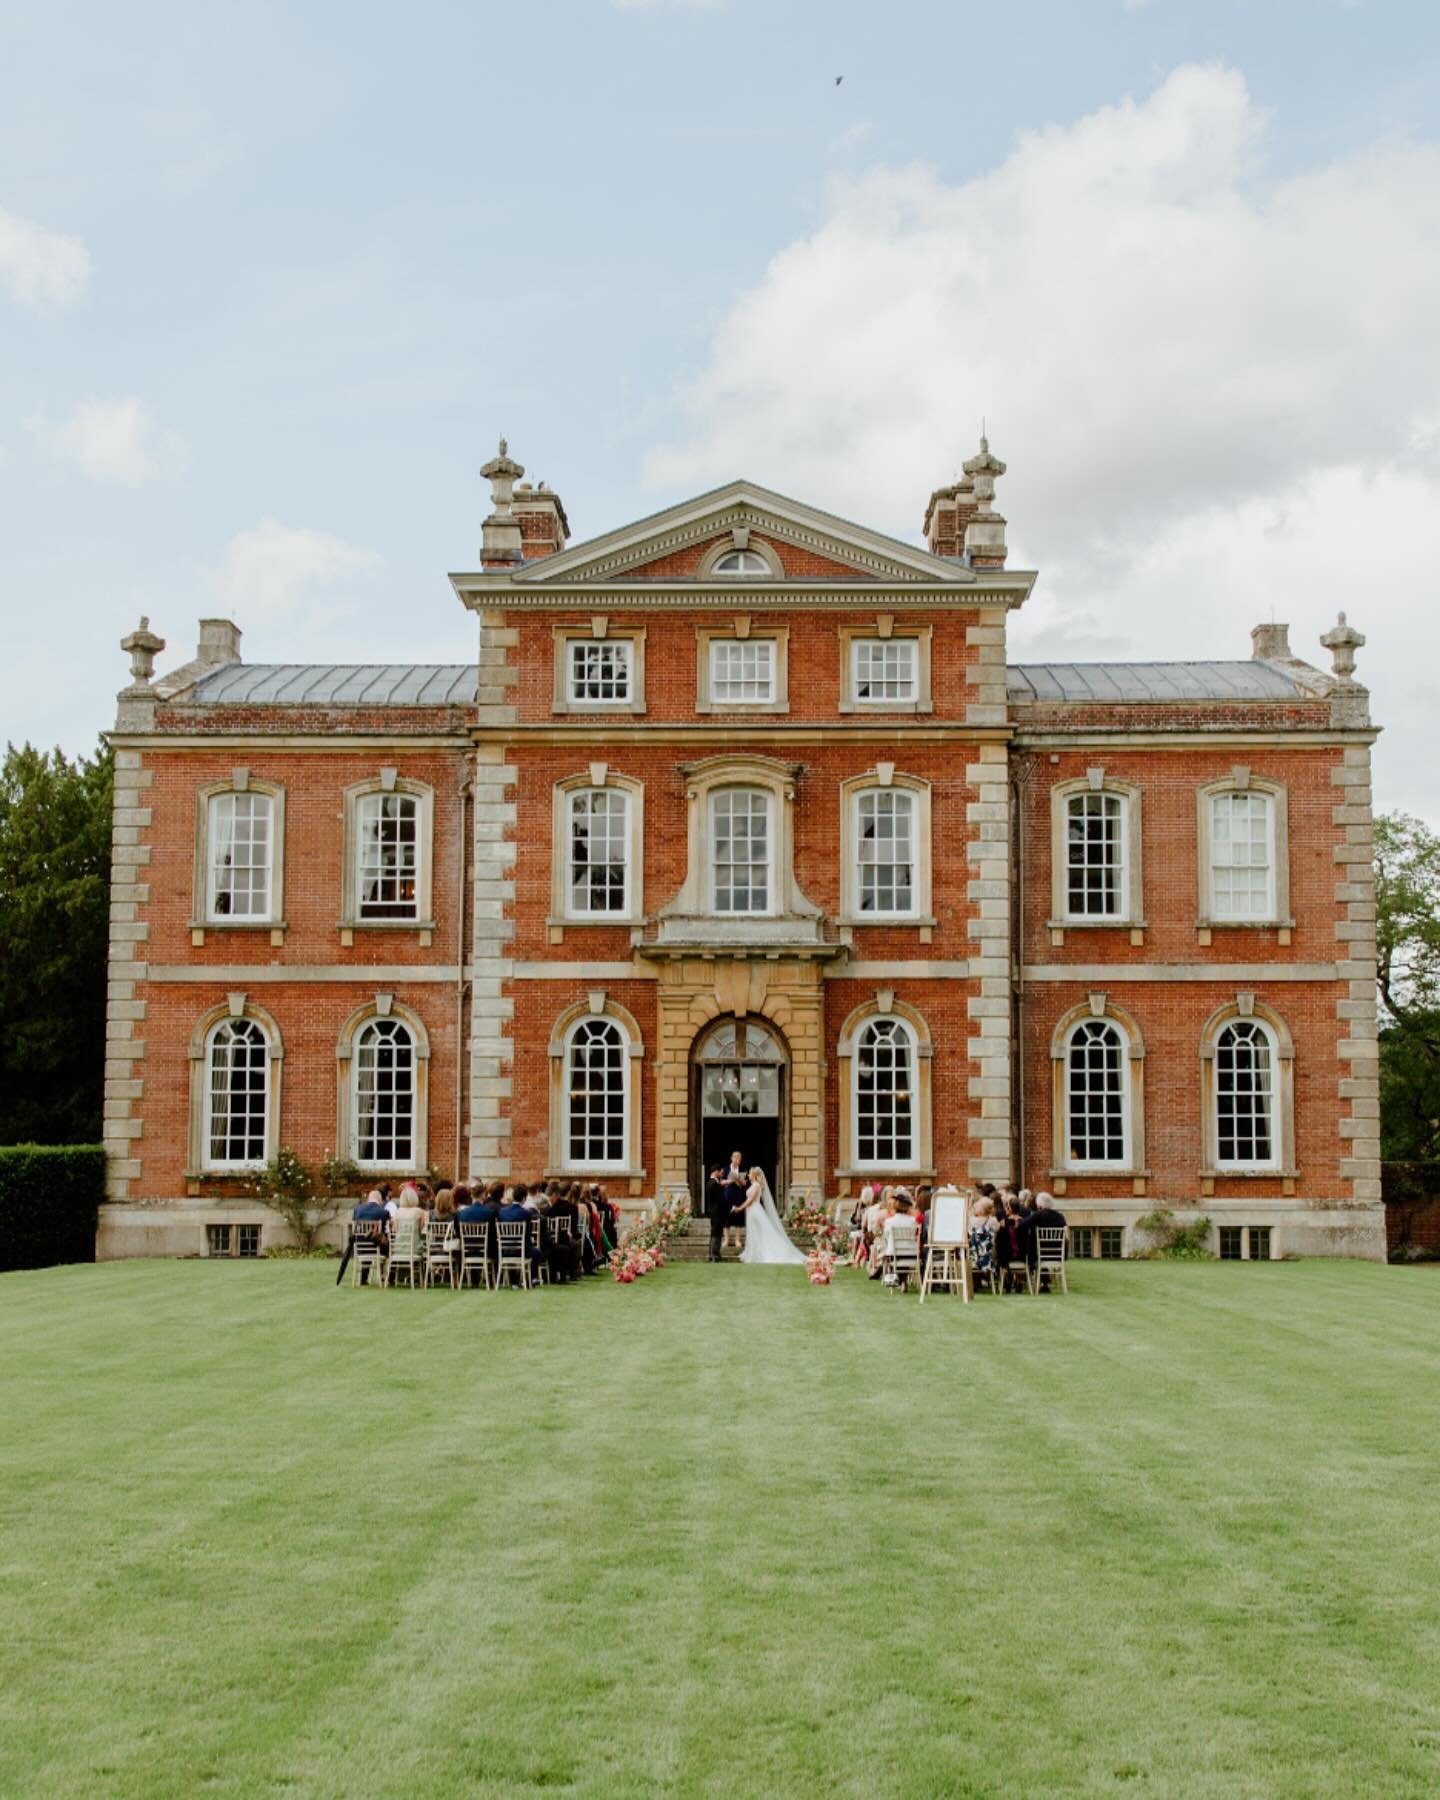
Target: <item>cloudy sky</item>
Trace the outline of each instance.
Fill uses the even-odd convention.
[[[267,4],[0,0],[0,573],[9,653],[0,664],[5,735],[83,748],[109,720],[126,665],[116,642],[144,611],[183,661],[202,613],[233,614],[251,660],[466,659],[474,640],[444,573],[474,565],[485,496],[475,472],[503,430],[530,473],[560,490],[579,537],[740,474],[910,538],[926,498],[974,448],[982,415],[1010,471],[1000,488],[1015,564],[1042,570],[1013,638],[1017,658],[1245,656],[1254,622],[1288,619],[1297,651],[1327,665],[1315,641],[1342,606],[1370,640],[1360,659],[1384,723],[1377,800],[1440,818],[1440,7],[1415,0],[608,0]]]

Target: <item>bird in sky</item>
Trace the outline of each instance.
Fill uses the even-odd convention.
[[[834,79],[834,84],[838,87],[844,80],[844,75],[837,75]]]

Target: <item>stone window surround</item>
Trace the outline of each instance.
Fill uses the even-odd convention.
[[[378,1165],[366,1165],[365,1175],[381,1177],[389,1173],[407,1176],[423,1173],[428,1165],[428,1086],[431,1049],[428,1033],[419,1015],[387,992],[379,992],[349,1015],[341,1028],[336,1045],[337,1075],[337,1103],[336,1136],[337,1154],[355,1159],[357,1054],[358,1038],[363,1027],[375,1019],[396,1019],[410,1030],[414,1047],[414,1095],[412,1161],[389,1170]]]
[[[840,781],[841,905],[839,924],[851,926],[933,927],[931,784],[925,780],[896,771],[893,764],[880,763],[873,769]],[[859,911],[858,798],[864,791],[896,789],[912,794],[913,845],[915,858],[913,883],[914,911],[897,914],[866,913]]]
[[[1212,1194],[1214,1182],[1278,1179],[1291,1184],[1298,1176],[1294,1114],[1295,1092],[1294,1070],[1295,1054],[1293,1037],[1282,1016],[1252,993],[1242,991],[1210,1015],[1202,1029],[1200,1047],[1201,1070],[1202,1180]],[[1273,1129],[1277,1142],[1277,1156],[1265,1166],[1219,1165],[1218,1140],[1216,1053],[1218,1035],[1226,1025],[1241,1019],[1253,1019],[1268,1028],[1279,1075],[1275,1088]]]
[[[234,768],[228,778],[202,785],[197,791],[196,834],[191,918],[192,942],[202,945],[207,931],[269,931],[275,944],[281,943],[286,926],[284,910],[285,792],[280,784],[251,776],[247,768]],[[272,801],[270,853],[270,905],[265,919],[237,919],[227,915],[209,916],[209,869],[211,801],[223,794],[253,792],[264,794]]]
[[[646,711],[645,690],[645,652],[646,630],[645,625],[615,624],[605,613],[594,613],[587,626],[575,623],[551,626],[554,643],[554,674],[551,713],[557,715],[571,714],[590,715],[611,713],[642,714]],[[623,701],[580,701],[569,697],[569,647],[573,642],[592,641],[623,641],[631,644],[630,699]]]
[[[434,789],[428,784],[398,775],[394,768],[382,768],[376,775],[346,786],[343,795],[342,896],[340,926],[342,932],[367,931],[407,931],[428,934],[435,930],[433,907]],[[412,919],[367,919],[359,917],[358,874],[359,836],[357,826],[359,800],[375,793],[401,793],[415,798],[419,803],[417,826],[418,850],[416,913]]]
[[[925,714],[934,711],[931,670],[933,629],[930,625],[895,626],[893,614],[878,614],[873,625],[841,626],[839,630],[840,662],[840,692],[839,711],[843,714]],[[856,699],[854,678],[855,647],[859,642],[908,640],[916,645],[916,699],[909,701]]]
[[[1057,782],[1050,790],[1051,820],[1051,916],[1046,925],[1052,931],[1103,929],[1143,930],[1146,925],[1143,902],[1141,789],[1137,783],[1108,776],[1102,768],[1092,768],[1083,776]],[[1112,917],[1070,916],[1068,908],[1068,800],[1089,791],[1114,795],[1122,801],[1123,912]]]
[[[644,1054],[643,1038],[637,1021],[625,1007],[610,998],[603,988],[595,988],[563,1010],[553,1022],[548,1046],[549,1076],[549,1135],[545,1176],[564,1176],[574,1180],[589,1177],[604,1181],[645,1179],[641,1146],[642,1098],[640,1079]],[[618,1025],[626,1045],[625,1133],[626,1156],[624,1166],[572,1164],[568,1157],[568,1051],[575,1029],[586,1020],[598,1017],[609,1019]]]
[[[678,894],[661,909],[660,917],[709,918],[723,920],[743,918],[819,918],[820,910],[802,893],[794,872],[794,805],[800,765],[761,755],[738,753],[706,757],[681,767],[687,799],[687,872]],[[714,914],[710,852],[709,799],[714,790],[728,787],[762,789],[771,796],[771,904],[765,914]]]
[[[836,1055],[842,1066],[839,1087],[839,1165],[834,1172],[836,1180],[872,1180],[876,1174],[891,1173],[911,1179],[935,1178],[933,1150],[933,1041],[928,1023],[917,1009],[896,997],[892,989],[878,989],[872,998],[857,1005],[845,1019],[838,1033]],[[896,1018],[908,1027],[913,1041],[916,1075],[913,1118],[915,1150],[911,1161],[904,1164],[861,1164],[857,1154],[857,1094],[859,1038],[865,1026],[877,1018]]]
[[[697,658],[697,681],[695,709],[696,713],[746,716],[788,713],[788,626],[779,625],[753,629],[749,613],[737,613],[729,626],[705,624],[696,626]],[[710,675],[711,645],[718,642],[770,642],[774,644],[774,699],[764,702],[717,702],[712,700]]]
[[[1139,1026],[1131,1014],[1114,1003],[1106,993],[1097,991],[1066,1011],[1057,1022],[1051,1036],[1052,1094],[1052,1181],[1091,1177],[1131,1180],[1140,1194],[1149,1172],[1146,1163],[1145,1116],[1145,1045]],[[1068,1077],[1068,1048],[1076,1027],[1090,1019],[1106,1019],[1118,1029],[1122,1039],[1126,1085],[1124,1095],[1127,1157],[1119,1164],[1074,1163],[1069,1156]]]
[[[550,928],[636,926],[644,921],[644,784],[640,779],[620,774],[603,762],[592,762],[587,770],[561,779],[554,784],[551,864],[552,872],[551,914],[547,923]],[[578,791],[607,788],[624,792],[628,797],[626,907],[622,912],[599,914],[570,912],[570,798]]]
[[[251,1002],[246,991],[228,993],[226,1000],[210,1007],[201,1015],[192,1032],[188,1049],[189,1072],[186,1180],[214,1179],[244,1174],[236,1168],[217,1169],[209,1164],[206,1140],[208,1053],[211,1034],[217,1025],[231,1019],[248,1019],[260,1027],[267,1039],[267,1106],[265,1140],[265,1161],[277,1155],[281,1141],[281,1108],[284,1049],[279,1026],[269,1012]]]
[[[1197,790],[1197,818],[1198,928],[1206,930],[1273,928],[1292,930],[1296,924],[1291,912],[1288,840],[1288,794],[1285,784],[1238,766],[1226,777],[1201,785]],[[1211,799],[1222,794],[1254,791],[1269,797],[1274,899],[1273,916],[1261,919],[1220,918],[1214,915],[1212,888]]]

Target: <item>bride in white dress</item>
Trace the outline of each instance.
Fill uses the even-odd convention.
[[[745,1245],[739,1261],[749,1264],[806,1264],[806,1255],[792,1243],[785,1231],[763,1170],[757,1167],[750,1170],[745,1202]]]

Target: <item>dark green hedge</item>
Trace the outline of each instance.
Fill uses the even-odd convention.
[[[47,1267],[58,1264],[94,1261],[97,1211],[106,1191],[106,1153],[100,1146],[17,1146],[0,1146],[0,1271]]]
[[[1382,1191],[1385,1202],[1391,1205],[1408,1204],[1440,1196],[1440,1163],[1421,1161],[1387,1161],[1382,1164]]]

